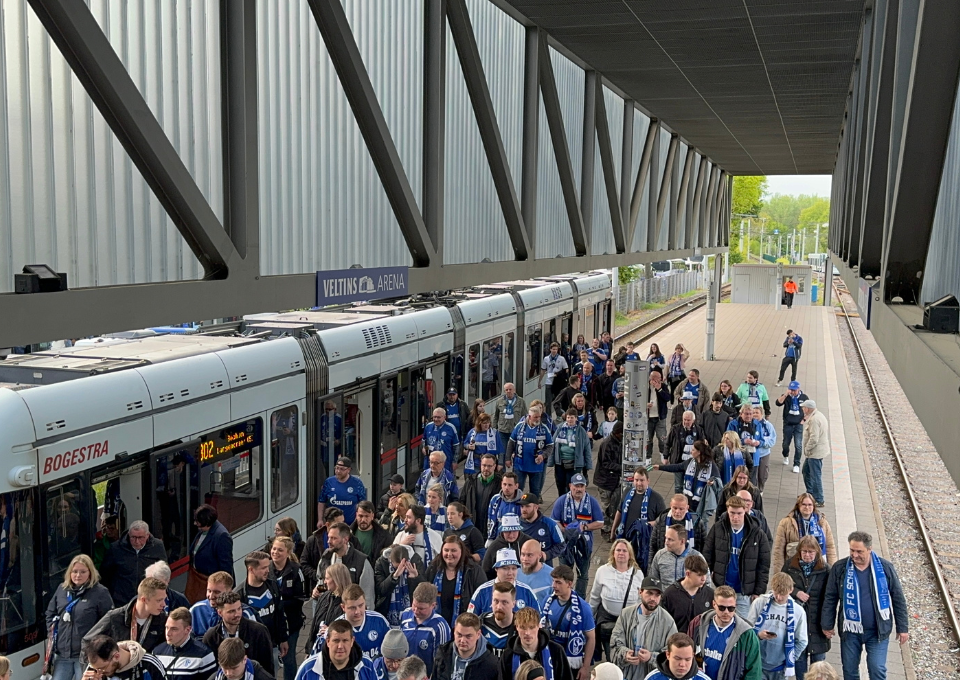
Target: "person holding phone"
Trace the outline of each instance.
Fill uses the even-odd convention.
[[[780,571],[771,578],[772,592],[762,595],[755,600],[751,606],[747,621],[752,624],[759,638],[764,680],[782,680],[786,677],[795,675],[796,660],[802,655],[808,644],[806,613],[802,606],[790,596],[794,586],[792,577]]]
[[[624,608],[616,622],[610,640],[611,661],[623,670],[625,680],[640,680],[657,668],[656,660],[659,653],[665,649],[670,636],[677,632],[676,624],[670,614],[660,606],[661,596],[663,588],[659,581],[650,577],[645,577],[639,587],[639,603]]]

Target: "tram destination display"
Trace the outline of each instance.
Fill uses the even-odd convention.
[[[197,461],[202,465],[211,464],[221,460],[230,458],[240,452],[252,449],[261,445],[262,433],[259,419],[253,419],[242,423],[238,423],[208,434],[201,438],[196,450]]]

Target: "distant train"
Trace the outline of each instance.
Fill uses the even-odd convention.
[[[123,530],[133,519],[144,518],[165,547],[175,575],[184,573],[195,532],[191,511],[203,502],[213,504],[233,536],[237,575],[244,573],[242,556],[262,547],[280,517],[293,516],[306,536],[316,523],[316,497],[337,456],[349,455],[374,500],[398,471],[412,487],[424,463],[419,444],[423,426],[449,386],[455,385],[466,403],[500,396],[504,383],[513,382],[528,401],[543,396],[538,386],[540,364],[552,341],[574,342],[579,334],[589,339],[611,329],[611,279],[607,273],[593,273],[507,283],[368,305],[252,316],[226,334],[141,334],[54,351],[12,356],[0,362],[0,451],[7,474],[0,478],[0,650],[31,678],[39,677],[45,639],[44,610],[71,560],[78,553],[92,554],[103,515],[118,515]]]

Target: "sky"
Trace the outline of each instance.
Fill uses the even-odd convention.
[[[815,195],[830,198],[832,177],[828,175],[767,175],[768,186],[767,191],[769,195],[777,194],[794,195]]]

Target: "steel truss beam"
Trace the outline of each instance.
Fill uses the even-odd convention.
[[[416,267],[426,267],[436,256],[436,250],[429,235],[384,116],[344,10],[340,0],[307,0],[376,169]]]
[[[960,23],[960,2],[921,2],[914,45],[907,106],[900,146],[898,168],[883,257],[884,291],[886,301],[898,296],[908,303],[919,302],[928,251],[960,73],[960,41],[956,40],[956,31]]]
[[[446,34],[446,0],[427,0],[424,5],[424,53],[423,76],[424,80],[423,103],[423,216],[426,229],[435,249],[439,261],[443,262],[444,230],[444,198],[445,128]]]
[[[658,120],[651,118],[644,144],[630,203],[630,213],[626,225],[626,241],[628,249],[632,248],[641,205],[644,187],[646,183],[654,147],[659,135],[660,124]]]
[[[521,209],[530,245],[530,252],[532,259],[536,254],[536,233],[539,137],[539,112],[540,98],[539,71],[540,41],[546,39],[538,27],[534,26],[526,28],[524,62],[524,89],[523,93],[521,165]]]
[[[660,189],[656,205],[656,216],[654,232],[654,250],[658,247],[660,240],[663,219],[670,196],[669,196],[673,178],[673,171],[677,152],[679,145],[679,136],[675,134],[671,136],[666,159],[662,174],[662,179],[660,183]]]
[[[84,0],[30,0],[31,7],[129,156],[157,197],[203,268],[207,279],[224,279],[232,267],[242,267],[242,257],[155,117]]]
[[[617,253],[626,253],[632,245],[625,237],[623,219],[621,210],[620,195],[618,190],[609,127],[602,86],[598,79],[592,91],[587,88],[587,96],[592,97],[595,103],[596,138],[598,143],[605,188],[608,206],[611,217],[615,247]],[[591,155],[593,151],[591,143]]]
[[[864,9],[864,25],[861,45],[862,53],[859,78],[858,105],[858,118],[856,124],[857,151],[851,189],[851,210],[849,224],[848,261],[849,265],[859,267],[859,258],[862,223],[864,178],[869,157],[866,153],[869,115],[869,96],[873,62],[872,58],[874,13],[872,7]]]
[[[594,144],[598,136],[596,132],[598,114],[596,91],[600,80],[596,71],[588,70],[585,75],[583,126],[582,125],[580,204],[584,227],[588,240],[592,243],[593,233],[593,217],[595,197],[595,160],[596,156]]]
[[[708,161],[705,156],[701,156],[699,165],[693,198],[692,206],[687,227],[687,236],[685,244],[686,248],[698,247],[702,245],[699,240],[699,223],[702,207],[702,199],[708,166]]]
[[[688,243],[689,233],[686,227],[689,223],[688,216],[687,207],[690,179],[695,158],[696,152],[693,147],[688,147],[682,176],[680,180],[680,186],[676,203],[677,209],[676,223],[678,232],[677,237],[677,241],[679,241],[680,235],[680,225],[684,225],[683,232],[683,242],[671,244],[675,247],[686,247]]]

